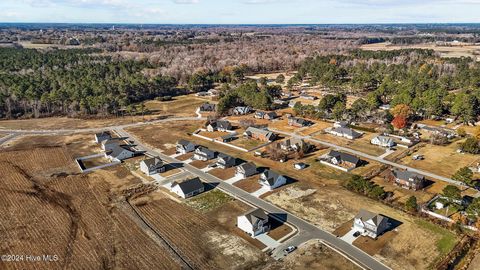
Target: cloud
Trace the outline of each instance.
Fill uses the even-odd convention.
[[[173,2],[177,4],[197,4],[201,1],[197,0],[174,0]]]
[[[287,2],[284,0],[244,0],[243,3],[248,4],[267,4],[274,3]]]

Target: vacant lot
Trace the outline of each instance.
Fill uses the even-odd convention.
[[[459,141],[446,146],[442,146],[428,145],[417,150],[414,154],[424,155],[425,159],[423,160],[413,160],[411,155],[404,157],[401,161],[402,163],[422,170],[429,171],[436,174],[447,177],[451,177],[457,170],[463,167],[476,164],[480,159],[479,157],[475,155],[458,153],[456,151],[459,147]]]
[[[235,176],[236,168],[237,167],[233,167],[225,169],[217,168],[216,168],[208,172],[211,174],[223,180],[227,180]]]
[[[230,142],[230,144],[241,147],[242,148],[248,150],[252,149],[267,143],[267,142],[262,141],[254,139],[250,139],[242,137],[239,137],[239,138]]]
[[[255,191],[261,188],[261,186],[259,182],[259,175],[254,175],[252,176],[234,183],[234,187],[235,186],[245,191],[250,193]]]
[[[180,96],[174,97],[173,101],[158,101],[154,100],[145,102],[145,107],[156,114],[164,115],[187,116],[196,116],[195,110],[202,104],[206,102],[205,100],[194,96],[195,95],[187,95],[185,96]]]
[[[315,138],[346,147],[366,153],[371,155],[378,156],[384,153],[386,149],[371,144],[370,142],[372,138],[379,134],[365,132],[360,138],[354,140],[350,140],[345,138],[336,136],[329,134],[319,134],[315,135]]]

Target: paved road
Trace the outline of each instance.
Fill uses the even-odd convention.
[[[1,138],[0,139],[0,145],[1,145],[21,135],[22,134],[12,133],[10,134],[9,134]]]
[[[116,131],[120,136],[129,137],[137,146],[138,150],[147,152],[148,154],[160,157],[169,163],[177,164],[181,164],[185,170],[201,178],[205,181],[213,185],[236,198],[271,213],[295,226],[299,230],[299,234],[281,245],[276,251],[274,255],[278,257],[283,248],[289,245],[298,245],[312,239],[319,239],[327,243],[334,248],[346,255],[360,265],[368,269],[381,270],[390,269],[361,250],[341,240],[328,232],[322,230],[314,225],[291,214],[282,209],[259,198],[253,196],[249,193],[241,189],[229,184],[214,176],[183,162],[169,156],[163,154],[142,144],[138,139],[121,128],[117,128]]]
[[[425,171],[417,169],[390,161],[384,159],[380,157],[374,156],[355,150],[335,144],[326,141],[313,138],[310,136],[306,136],[300,135],[293,133],[286,132],[274,129],[269,129],[276,133],[310,141],[318,143],[337,149],[354,154],[358,156],[362,157],[382,163],[388,165],[420,174],[425,176],[443,181],[460,186],[465,187],[467,186],[463,183],[458,181],[453,180],[449,178],[438,175]]]

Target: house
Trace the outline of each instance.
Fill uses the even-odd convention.
[[[210,96],[217,96],[219,93],[219,91],[215,89],[211,89],[206,92],[208,92]]]
[[[204,91],[200,92],[198,92],[194,95],[198,97],[208,96],[210,94],[208,92]]]
[[[229,142],[235,139],[238,134],[235,132],[231,133],[230,133],[226,135],[220,137],[220,139],[221,141],[227,143],[225,142]]]
[[[312,122],[302,118],[290,117],[288,117],[288,125],[298,127],[304,127],[312,125]]]
[[[216,163],[218,167],[224,169],[229,168],[235,166],[236,160],[235,158],[225,154],[221,153],[218,156],[217,162]]]
[[[349,124],[348,122],[342,121],[336,121],[333,125],[334,128],[348,128]]]
[[[317,98],[318,97],[306,94],[301,94],[300,97],[307,100],[316,100]]]
[[[301,170],[305,169],[307,165],[305,163],[301,162],[300,163],[296,163],[294,164],[294,168],[297,170]]]
[[[251,176],[256,174],[257,173],[257,169],[254,163],[250,162],[246,163],[244,163],[236,167],[236,172],[235,176],[237,177],[241,177],[243,179]]]
[[[110,151],[111,150],[115,147],[122,144],[123,138],[111,138],[101,141],[101,146],[102,150],[106,151]]]
[[[254,118],[259,119],[264,119],[264,118],[266,114],[266,112],[262,111],[256,111],[254,115]]]
[[[224,132],[232,130],[232,126],[230,122],[226,120],[213,120],[215,121],[211,121],[207,126],[207,131],[212,132],[216,131],[220,131]]]
[[[215,112],[216,108],[216,105],[215,104],[205,103],[203,104],[199,107],[199,111],[202,112]]]
[[[261,129],[254,127],[248,127],[244,133],[244,136],[250,138],[256,139],[267,142],[272,141],[273,141],[276,139],[276,135],[272,132],[267,129]]]
[[[389,147],[394,147],[396,144],[392,138],[385,136],[380,136],[382,135],[378,136],[377,136],[371,139],[371,144],[377,145],[382,147],[386,147],[391,148]]]
[[[182,139],[178,141],[176,145],[176,152],[179,153],[184,154],[195,151],[196,146],[194,143]]]
[[[417,190],[423,188],[425,184],[425,176],[421,175],[408,171],[395,169],[392,171],[392,175],[395,183],[402,187],[409,189]]]
[[[171,183],[170,187],[170,191],[174,193],[183,198],[188,198],[204,192],[204,186],[202,182],[198,177],[194,178],[181,181],[175,181]]]
[[[260,176],[259,182],[262,186],[266,187],[271,190],[272,190],[286,184],[286,179],[284,176],[277,173],[271,170],[265,170]]]
[[[284,107],[288,105],[288,101],[281,99],[274,99],[273,102],[273,104],[277,105],[277,107]]]
[[[279,143],[279,145],[282,150],[289,151],[296,151],[305,150],[309,147],[307,143],[302,139],[294,138],[290,138],[288,139],[283,141]]]
[[[213,159],[215,156],[215,152],[205,147],[201,146],[196,149],[194,154],[193,159],[198,160],[205,161]]]
[[[384,111],[389,110],[391,109],[391,106],[388,104],[384,104],[380,106],[379,107],[380,110],[386,110]]]
[[[278,117],[276,113],[277,112],[269,112],[261,111],[257,111],[254,116],[255,118],[260,119],[272,120]]]
[[[166,168],[164,162],[158,157],[154,157],[140,161],[140,170],[147,175],[153,175],[153,174],[165,172]]]
[[[361,209],[358,214],[354,218],[353,229],[355,229],[365,236],[368,236],[375,239],[376,238],[388,229],[388,218],[384,216],[379,214],[375,214],[367,210]]]
[[[254,237],[260,234],[268,232],[270,228],[268,221],[269,221],[268,216],[263,210],[258,208],[253,208],[255,209],[250,210],[242,215],[237,217],[237,227],[251,236]]]
[[[111,145],[106,151],[104,155],[105,157],[106,158],[112,161],[120,162],[121,161],[132,157],[135,155],[135,151],[131,149],[128,145],[124,145],[116,144],[115,145]]]
[[[251,112],[251,107],[247,106],[238,106],[233,109],[233,114],[236,115],[245,115]]]
[[[347,153],[331,150],[329,153],[324,156],[320,158],[321,163],[327,164],[327,165],[331,164],[337,166],[341,168],[345,168],[346,171],[351,170],[357,167],[361,164],[361,160],[355,156]]]
[[[112,138],[111,133],[107,131],[99,133],[97,133],[95,135],[95,142],[97,143],[101,143],[101,142]]]
[[[364,134],[363,133],[357,132],[354,130],[350,128],[340,127],[336,127],[338,128],[328,129],[326,131],[333,135],[350,139],[355,139],[360,137]]]

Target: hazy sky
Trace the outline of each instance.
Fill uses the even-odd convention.
[[[326,0],[175,0],[0,0],[0,22],[59,22],[156,23],[223,23],[227,24],[254,23],[406,23],[439,22],[480,22],[480,0]]]

